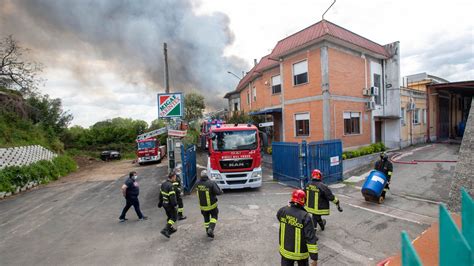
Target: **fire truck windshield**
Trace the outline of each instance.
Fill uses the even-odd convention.
[[[257,132],[254,130],[244,130],[242,131],[223,131],[215,132],[215,137],[212,138],[213,149],[217,151],[224,151],[247,150],[252,150],[257,149]]]
[[[155,141],[147,141],[143,142],[138,142],[138,148],[139,150],[146,149],[150,149],[155,148]]]

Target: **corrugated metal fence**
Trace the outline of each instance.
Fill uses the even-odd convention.
[[[294,187],[302,187],[308,182],[313,169],[319,169],[323,174],[323,181],[326,183],[334,183],[342,180],[343,171],[342,160],[342,142],[339,140],[331,140],[327,141],[313,142],[308,144],[304,140],[302,143],[290,142],[272,142],[273,178],[278,181]]]
[[[185,147],[184,145],[181,145],[182,172],[183,176],[183,187],[185,192],[188,193],[192,190],[194,185],[196,182],[197,178],[196,155],[196,146],[192,145],[186,148]]]

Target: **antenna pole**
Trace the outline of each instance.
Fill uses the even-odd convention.
[[[323,14],[322,16],[322,20],[324,20],[324,16],[329,10],[336,2],[336,0],[333,1],[333,2]]]

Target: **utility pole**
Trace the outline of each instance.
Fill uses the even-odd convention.
[[[165,43],[163,44],[164,52],[165,70],[165,92],[167,93],[171,92],[169,90],[169,75],[168,66],[167,49],[167,43]]]

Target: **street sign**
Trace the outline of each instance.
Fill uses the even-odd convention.
[[[168,136],[183,137],[185,137],[187,133],[187,131],[175,130],[173,130],[169,129],[168,132]]]
[[[157,94],[158,106],[158,118],[178,118],[184,116],[184,99],[182,93],[170,93],[166,94]]]
[[[163,134],[167,132],[168,131],[167,127],[165,127],[145,133],[137,136],[136,140],[141,140],[149,138]]]
[[[274,125],[274,122],[267,122],[263,123],[259,123],[259,127],[269,127]]]

